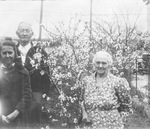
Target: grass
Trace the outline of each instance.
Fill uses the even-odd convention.
[[[141,117],[141,116],[135,113],[131,114],[128,118],[128,126],[124,129],[150,129],[150,119],[148,118]]]

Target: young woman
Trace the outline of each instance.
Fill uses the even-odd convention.
[[[10,128],[16,128],[19,124],[24,116],[24,113],[27,108],[30,104],[31,100],[31,87],[29,74],[27,70],[22,66],[20,62],[18,62],[17,49],[14,42],[9,38],[10,39],[5,39],[5,40],[1,42],[0,49],[0,69],[1,73],[0,80],[0,95],[1,117],[0,128],[4,127],[5,129]]]

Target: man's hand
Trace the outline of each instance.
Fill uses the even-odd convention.
[[[19,112],[20,111],[16,110],[15,111],[8,115],[7,117],[10,122],[14,120],[19,114]]]

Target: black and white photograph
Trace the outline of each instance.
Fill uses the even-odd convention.
[[[150,129],[150,0],[0,0],[0,129]]]

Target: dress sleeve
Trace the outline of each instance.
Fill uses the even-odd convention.
[[[31,92],[31,87],[29,74],[24,74],[22,82],[22,95],[21,99],[16,106],[16,109],[20,111],[21,112],[22,112],[27,109],[31,102],[32,97],[31,94],[32,90]]]
[[[128,83],[126,79],[122,78],[121,78],[115,88],[116,92],[116,96],[118,97],[118,100],[120,104],[120,107],[118,109],[119,112],[125,114],[133,113],[132,112],[132,102],[130,94],[130,88]]]

